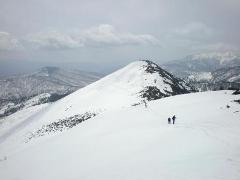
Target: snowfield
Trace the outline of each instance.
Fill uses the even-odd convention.
[[[240,95],[232,95],[232,91],[222,91],[195,93],[191,93],[186,83],[176,78],[153,63],[148,61],[141,61],[132,63],[110,75],[51,104],[39,105],[24,109],[7,117],[6,121],[0,125],[0,178],[4,180],[102,180],[147,180],[151,179],[174,180],[240,180],[240,175],[240,115],[240,104],[234,100],[240,100]],[[176,124],[167,124],[167,117],[177,116]]]
[[[142,104],[138,106],[110,110],[82,123],[75,127],[64,132],[38,138],[26,143],[19,144],[12,149],[6,148],[9,144],[14,145],[16,137],[10,138],[1,144],[1,156],[0,169],[1,179],[8,180],[12,179],[27,180],[55,180],[72,180],[83,179],[87,180],[102,179],[154,179],[173,180],[177,179],[186,180],[217,180],[221,179],[232,180],[238,180],[240,177],[240,143],[239,139],[240,135],[240,121],[239,117],[240,105],[232,101],[240,98],[240,96],[232,95],[232,91],[219,91],[179,95],[165,98],[149,102],[147,108]],[[175,126],[167,124],[167,118],[175,114],[177,118]],[[226,107],[228,104],[230,108]]]

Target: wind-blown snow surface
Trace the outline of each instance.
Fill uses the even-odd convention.
[[[22,138],[20,135],[29,130],[30,126],[13,135],[0,144],[0,169],[1,179],[8,180],[12,179],[27,180],[77,180],[81,179],[88,180],[97,180],[102,179],[106,180],[119,179],[137,180],[142,179],[147,180],[152,179],[173,180],[177,179],[182,180],[236,180],[240,179],[240,143],[239,139],[240,135],[240,121],[239,117],[240,105],[232,100],[240,99],[240,95],[232,95],[232,91],[219,91],[217,92],[208,92],[180,95],[165,98],[149,102],[147,108],[142,104],[138,106],[113,108],[90,119],[67,131],[34,139],[27,143],[18,144],[17,141]],[[175,126],[167,124],[167,118],[175,114],[177,118]]]

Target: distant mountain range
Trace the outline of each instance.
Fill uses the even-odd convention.
[[[32,106],[38,104],[55,101],[101,78],[103,76],[96,73],[65,69],[54,67],[44,67],[35,72],[6,78],[0,78],[0,117],[3,116],[9,115],[25,107]],[[171,88],[174,89],[172,94],[167,90],[164,92],[153,86],[146,87],[142,92],[142,96],[149,99],[174,95],[175,92],[181,93],[182,89],[178,86],[175,86],[177,81],[180,85],[182,81],[178,78],[184,79],[187,83],[192,85],[196,89],[201,91],[210,90],[214,90],[234,88],[240,88],[240,57],[237,53],[229,52],[222,53],[208,53],[192,55],[186,57],[179,60],[171,61],[162,65],[161,68],[157,65],[150,61],[144,61],[149,72],[159,73],[162,77],[167,76],[164,78],[172,78],[173,84]],[[165,84],[169,82],[166,80]]]
[[[36,103],[36,97],[40,97],[39,102],[42,97],[47,98],[43,101],[45,102],[49,100],[52,101],[55,99],[58,99],[64,96],[97,80],[102,76],[98,74],[91,72],[86,72],[77,70],[63,69],[56,67],[43,67],[37,71],[29,74],[25,74],[13,76],[6,78],[0,78],[0,116],[4,116],[3,115],[5,111],[5,114],[9,114],[16,111],[20,108],[24,106],[25,102],[29,100],[34,97]]]
[[[233,67],[229,67],[218,69],[216,70],[211,73],[212,75],[212,81],[217,82],[222,81],[229,82],[233,82],[240,83],[240,65],[238,66]]]
[[[211,89],[211,90],[220,88],[222,86],[226,87],[226,83],[228,84],[227,86],[238,86],[240,79],[240,57],[237,53],[229,52],[222,53],[207,53],[201,54],[191,55],[179,60],[171,61],[162,65],[162,67],[175,75],[188,81],[194,83],[197,88],[201,87],[203,83],[207,83],[209,87],[201,90]]]

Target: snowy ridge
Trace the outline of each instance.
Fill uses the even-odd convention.
[[[103,112],[116,109],[127,108],[133,106],[140,105],[149,101],[158,99],[174,95],[188,93],[191,91],[191,87],[187,86],[185,82],[176,78],[169,73],[162,69],[156,64],[150,61],[136,61],[117,71],[65,97],[52,104],[46,110],[46,112],[42,113],[36,122],[32,124],[29,130],[30,134],[27,138],[31,138],[32,136],[37,137],[36,132],[41,132],[43,131],[47,134],[54,131],[45,131],[46,127],[50,127],[50,129],[55,129],[60,131],[63,129],[67,129],[68,125],[67,121],[73,119],[77,119],[73,122],[82,122],[81,118],[74,118],[77,117],[84,117],[89,114],[94,115],[100,114]]]
[[[156,99],[173,95],[186,93],[190,92],[191,88],[187,86],[184,82],[177,79],[159,67],[155,64],[149,61],[138,61],[132,63],[121,69],[101,79],[96,82],[69,95],[55,103],[43,117],[47,121],[51,115],[51,121],[76,115],[77,114],[81,114],[87,112],[93,112],[95,113],[112,109],[117,109],[131,106],[135,104],[141,104],[145,100],[149,100],[143,97],[141,93],[149,93],[144,90],[148,87],[155,87],[160,91],[163,96],[156,97]],[[146,70],[150,67],[154,67],[158,69],[153,72],[149,72]]]

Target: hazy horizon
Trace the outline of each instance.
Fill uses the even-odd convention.
[[[38,1],[30,0],[24,1],[10,0],[1,2],[0,11],[0,75],[7,75],[33,71],[44,66],[72,67],[83,70],[104,73],[108,73],[133,61],[141,59],[149,59],[160,64],[172,60],[180,59],[190,54],[210,52],[221,52],[228,51],[239,52],[240,46],[240,38],[239,34],[240,28],[240,1],[234,0],[215,0],[209,1],[185,0],[181,1],[153,0],[146,1],[142,0],[129,0],[117,1],[105,0],[101,1],[93,0],[89,1],[83,0],[46,0]]]

